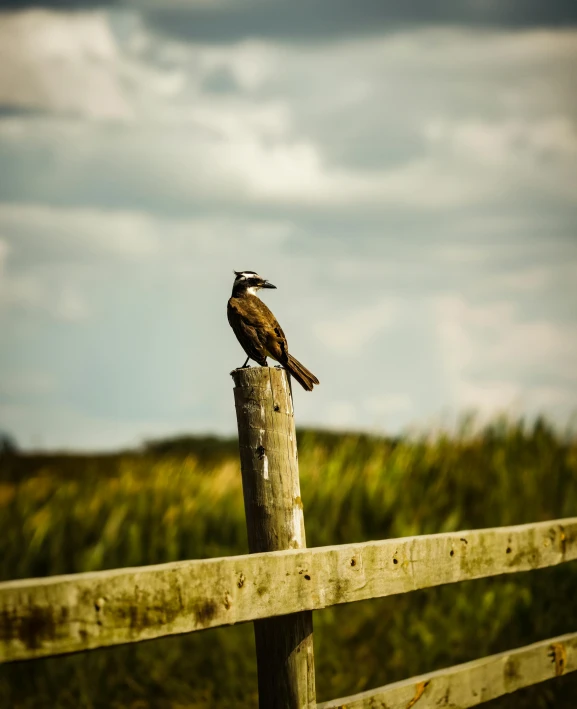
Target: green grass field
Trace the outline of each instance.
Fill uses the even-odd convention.
[[[102,456],[8,456],[0,460],[0,576],[1,580],[245,553],[247,548],[236,442],[210,439],[184,439],[150,446],[144,452]],[[315,546],[530,522],[577,515],[577,439],[558,435],[542,420],[533,426],[501,420],[481,431],[393,441],[360,435],[338,435],[307,431],[299,433],[299,456],[308,546]],[[577,629],[577,562],[556,568],[441,587],[398,596],[337,607],[314,613],[318,700],[333,698]],[[254,707],[256,700],[256,672],[251,625],[244,625],[65,657],[0,667],[0,707],[4,709],[155,708]],[[576,709],[577,677],[569,676],[522,691],[484,706],[514,709],[545,708]]]

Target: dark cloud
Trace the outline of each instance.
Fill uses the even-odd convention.
[[[45,8],[59,10],[77,10],[90,9],[99,7],[112,6],[121,4],[121,0],[36,0],[0,0],[0,11],[11,10],[17,10],[37,8]]]
[[[338,38],[384,32],[414,25],[445,24],[512,28],[576,26],[577,22],[577,4],[572,0],[517,0],[509,2],[480,2],[476,0],[417,0],[411,4],[380,0],[292,0],[241,0],[224,7],[220,4],[196,6],[170,6],[170,2],[159,0],[155,9],[152,1],[144,12],[152,25],[180,39],[219,42],[230,42],[249,37],[257,37],[295,41]],[[138,4],[123,0],[0,0],[0,11],[39,7],[66,10],[77,10],[111,6],[138,9]]]
[[[230,69],[225,67],[221,67],[208,74],[202,83],[203,90],[209,93],[214,93],[221,94],[238,92],[239,88],[238,82]]]
[[[48,115],[48,111],[31,108],[9,105],[0,103],[0,120],[4,118],[33,118],[39,116],[44,116]]]
[[[146,16],[155,27],[181,39],[199,41],[230,42],[249,37],[269,38],[293,41],[326,40],[398,30],[407,26],[445,24],[469,25],[476,27],[501,27],[515,29],[544,26],[549,27],[573,26],[577,24],[577,4],[572,0],[551,0],[545,4],[542,0],[522,0],[506,3],[469,0],[420,0],[410,3],[385,2],[381,0],[359,0],[353,3],[348,0],[255,0],[224,8],[220,5],[190,8],[165,8],[149,11]]]

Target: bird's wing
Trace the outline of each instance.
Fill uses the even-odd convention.
[[[227,314],[228,320],[239,342],[249,357],[255,361],[260,363],[266,359],[267,354],[262,342],[258,329],[253,325],[252,318],[246,316],[245,309],[238,306],[240,305],[230,298],[227,309]]]
[[[282,329],[275,318],[274,320],[274,324],[262,332],[262,336],[264,336],[264,346],[270,357],[284,364],[288,361],[288,346],[286,338]]]
[[[246,338],[246,330],[250,332],[249,338],[253,341],[258,341],[259,349],[262,348],[263,356],[268,356],[282,363],[286,362],[288,358],[288,346],[284,332],[273,314],[263,301],[257,298],[253,298],[249,301],[244,300],[240,302],[233,298],[229,303],[229,310],[234,320],[238,320],[244,329]],[[229,314],[229,320],[239,340],[247,352],[251,356],[243,343],[242,337],[236,329]]]

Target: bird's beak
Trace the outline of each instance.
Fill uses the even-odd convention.
[[[272,289],[276,289],[276,286],[267,281],[264,281],[261,287],[264,288]]]

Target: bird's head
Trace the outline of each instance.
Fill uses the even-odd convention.
[[[264,288],[270,289],[274,289],[277,287],[261,277],[255,272],[251,271],[243,271],[239,272],[235,271],[235,279],[233,287],[233,293],[240,294],[244,292],[247,292],[252,295],[256,295],[257,291]]]

